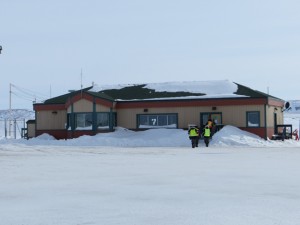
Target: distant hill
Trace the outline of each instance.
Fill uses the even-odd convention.
[[[17,120],[21,120],[26,119],[24,120],[34,119],[35,117],[35,112],[30,110],[24,109],[12,109],[11,111],[9,110],[0,110],[0,120],[10,119]]]

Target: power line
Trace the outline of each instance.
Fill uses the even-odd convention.
[[[42,96],[46,98],[49,98],[49,96],[45,94],[44,94],[34,91],[24,88],[17,86],[13,84],[11,85],[20,91],[29,95],[33,96],[38,95]]]
[[[31,102],[36,101],[36,98],[32,99],[34,98],[30,98],[23,95],[24,96],[17,94],[19,93],[11,92],[13,95],[17,97]],[[43,101],[43,99],[38,99],[39,101]]]
[[[45,99],[49,98],[47,95],[36,92],[28,89],[17,86],[13,84],[10,85],[14,88],[14,91],[11,90],[11,93],[20,98],[30,101],[37,101],[41,102],[45,101]]]

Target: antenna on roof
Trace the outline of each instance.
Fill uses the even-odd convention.
[[[82,90],[83,86],[82,81],[82,67],[81,69],[81,75],[80,73],[81,77],[81,99],[82,97],[82,93],[83,95]]]
[[[83,77],[82,72],[82,67],[81,69],[81,89],[83,88],[82,79],[82,75]]]

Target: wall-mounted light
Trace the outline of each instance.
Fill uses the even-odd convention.
[[[57,111],[52,111],[52,114],[56,115],[57,113]]]
[[[218,108],[216,107],[212,107],[212,110],[216,110]]]
[[[148,109],[146,108],[142,111],[147,112],[148,112]]]

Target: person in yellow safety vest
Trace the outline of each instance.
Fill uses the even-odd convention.
[[[211,138],[214,133],[216,128],[216,123],[210,118],[209,118],[206,124],[210,129],[211,133]]]
[[[204,140],[204,141],[206,145],[207,148],[209,144],[209,140],[211,135],[211,131],[209,127],[207,126],[206,125],[203,132]]]
[[[188,129],[189,139],[191,140],[192,148],[198,147],[199,139],[199,130],[197,126],[192,126],[194,127],[190,127],[189,131]]]

